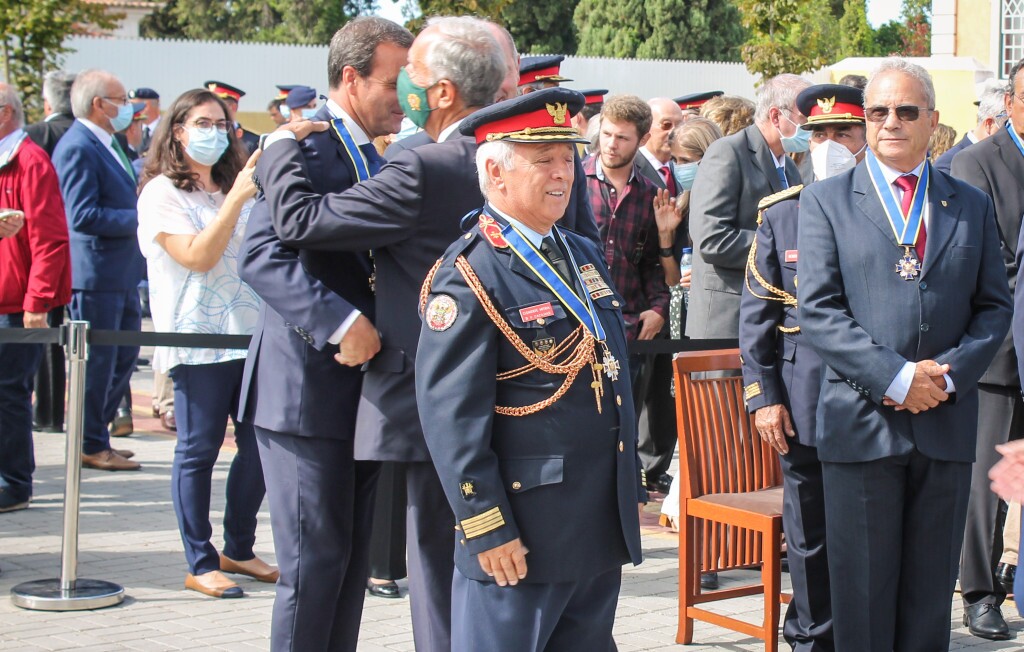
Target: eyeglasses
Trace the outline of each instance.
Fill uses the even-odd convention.
[[[885,122],[889,116],[890,112],[894,111],[898,120],[906,122],[912,122],[918,120],[922,111],[932,112],[933,108],[914,106],[916,105],[901,105],[896,107],[878,106],[868,107],[865,111],[865,116],[868,121],[878,123]]]
[[[115,105],[126,105],[129,103],[128,98],[124,96],[118,97],[112,97],[102,96],[102,100],[103,99]]]
[[[228,133],[230,126],[229,120],[219,120],[215,121],[205,118],[198,118],[190,124],[186,124],[185,126],[190,126],[195,128],[201,132],[208,132],[215,128],[222,133]]]

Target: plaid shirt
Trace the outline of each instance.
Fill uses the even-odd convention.
[[[657,189],[651,182],[641,175],[634,164],[631,178],[621,194],[605,178],[599,167],[597,156],[592,156],[583,162],[590,201],[603,243],[604,256],[616,289],[627,303],[622,311],[627,328],[627,336],[630,341],[634,340],[639,332],[637,325],[640,312],[650,309],[667,318],[668,313],[669,293],[658,253],[658,234],[653,205]]]

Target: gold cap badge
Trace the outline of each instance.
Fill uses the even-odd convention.
[[[556,103],[554,104],[545,104],[548,113],[553,119],[555,125],[561,125],[565,123],[567,108],[567,103]]]
[[[836,97],[834,96],[830,98],[823,98],[817,99],[817,104],[821,109],[824,114],[829,114],[831,113],[836,102]]]

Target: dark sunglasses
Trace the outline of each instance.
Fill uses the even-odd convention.
[[[876,106],[866,108],[865,113],[866,119],[871,122],[884,122],[888,117],[891,111],[895,111],[897,118],[901,121],[910,122],[918,120],[922,111],[932,111],[933,109],[925,107],[921,107],[913,105],[901,105],[896,107]]]

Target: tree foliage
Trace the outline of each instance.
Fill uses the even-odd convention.
[[[406,26],[415,33],[422,28],[427,18],[434,16],[452,16],[471,15],[487,19],[504,24],[501,15],[502,11],[507,5],[511,4],[511,0],[419,0],[420,15],[416,17],[410,17],[411,9],[402,9],[408,20]]]
[[[878,47],[875,31],[868,22],[866,12],[866,4],[864,0],[845,0],[842,15],[838,24],[838,28],[840,39],[840,58],[875,56],[878,52]]]
[[[563,2],[543,2],[518,0],[506,4],[500,12],[500,21],[508,28],[520,52],[532,54],[574,54],[577,50],[577,33],[573,18],[574,12],[580,0],[567,0]]]
[[[574,15],[579,32],[578,55],[593,56],[734,61],[739,60],[739,47],[745,37],[738,10],[731,0],[581,0]]]
[[[743,19],[743,25],[748,29],[749,37],[741,50],[741,56],[748,69],[765,77],[770,77],[786,72],[798,74],[819,68],[831,61],[826,50],[835,45],[834,39],[825,38],[815,26],[820,24],[820,16],[832,17],[828,0],[736,0]]]
[[[26,112],[26,119],[31,122],[41,117],[42,106],[42,78],[46,71],[60,67],[64,55],[72,50],[64,44],[67,37],[87,33],[91,30],[111,30],[123,15],[114,13],[108,14],[105,7],[78,0],[0,0],[0,33],[4,34],[2,54],[4,75],[7,81],[19,90]]]

